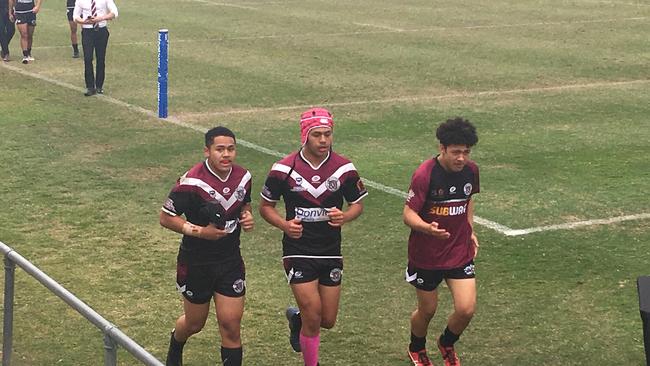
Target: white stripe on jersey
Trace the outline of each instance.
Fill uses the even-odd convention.
[[[454,199],[439,201],[432,201],[435,203],[448,203],[461,202],[465,202],[469,200],[469,198],[465,198],[461,199]]]
[[[297,181],[299,177],[302,181],[300,185],[315,198],[317,198],[323,194],[327,189],[328,191],[327,184],[323,183],[317,188],[316,188],[308,182],[308,180],[303,177],[289,166],[279,163],[275,163],[271,170],[282,172],[288,175],[291,170],[290,177]],[[356,169],[352,163],[348,163],[338,168],[331,176],[323,180],[325,182],[333,177],[339,179],[344,174],[351,171],[356,171]]]
[[[233,193],[229,199],[227,200],[215,189],[203,180],[196,178],[188,178],[185,174],[180,178],[179,186],[180,185],[194,186],[200,188],[212,196],[219,201],[226,211],[237,201],[237,195]],[[243,177],[238,185],[238,189],[240,187],[245,188],[246,184],[250,181],[252,177],[248,170]]]

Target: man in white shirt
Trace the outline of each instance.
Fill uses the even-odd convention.
[[[85,81],[87,90],[84,96],[91,96],[97,94],[103,94],[103,85],[105,77],[105,58],[109,35],[107,26],[108,20],[115,19],[118,15],[118,10],[113,0],[76,0],[73,16],[74,21],[82,26],[82,46],[84,55]],[[93,51],[97,58],[96,73],[93,73]]]

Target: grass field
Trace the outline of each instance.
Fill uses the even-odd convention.
[[[296,1],[139,0],[117,2],[121,17],[112,23],[104,97],[83,98],[83,61],[71,59],[64,2],[44,1],[35,35],[33,64],[19,64],[19,36],[11,42],[13,61],[0,66],[0,198],[0,240],[22,254],[163,361],[170,331],[182,305],[175,291],[175,261],[179,236],[158,226],[158,211],[176,177],[202,158],[202,130],[222,123],[235,131],[240,141],[238,161],[254,174],[254,207],[266,173],[277,157],[263,151],[287,153],[299,147],[298,114],[308,105],[327,105],[335,115],[335,150],[352,159],[362,176],[373,183],[363,216],[344,228],[345,279],[338,325],[322,334],[321,365],[409,365],[405,351],[409,337],[408,318],[416,302],[412,288],[403,281],[408,231],[401,221],[403,197],[414,169],[436,151],[434,127],[449,116],[462,115],[477,124],[480,140],[472,155],[481,168],[482,193],[477,196],[477,216],[510,229],[546,228],[527,235],[510,236],[486,226],[476,227],[482,244],[477,263],[479,302],[476,316],[457,347],[464,365],[645,365],[635,279],[650,273],[649,224],[650,162],[650,1],[551,0],[429,1],[420,0]],[[102,365],[102,334],[23,271],[17,269],[13,365]],[[241,237],[247,268],[248,295],[242,330],[246,365],[301,365],[301,358],[290,350],[283,311],[292,301],[280,263],[280,234],[256,215],[256,230]],[[170,29],[170,120],[151,118],[156,108],[157,29]],[[217,323],[211,318],[203,332],[190,339],[185,352],[185,365],[209,365],[219,362]],[[449,293],[442,290],[439,311],[430,328],[431,337],[440,333],[451,310]],[[551,225],[621,217],[635,214],[639,219],[553,231]],[[119,365],[137,365],[137,361],[121,349]]]

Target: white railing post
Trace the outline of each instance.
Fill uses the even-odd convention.
[[[10,366],[12,349],[13,323],[14,286],[15,280],[15,263],[5,256],[4,260],[5,266],[4,304],[3,319],[3,345],[2,366]]]

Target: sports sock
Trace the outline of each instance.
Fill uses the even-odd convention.
[[[175,331],[172,331],[170,339],[170,342],[167,357],[166,365],[171,366],[182,365],[182,356],[183,348],[186,342],[180,342],[175,339],[174,335]]]
[[[23,50],[22,53],[23,51],[23,56],[27,57],[28,55],[29,57],[29,53],[28,50]]]
[[[301,332],[300,337],[300,343],[304,361],[306,366],[317,366],[318,362],[319,355],[320,335],[317,335],[313,337],[304,336]]]
[[[426,341],[426,336],[424,337],[418,337],[411,333],[411,341],[409,345],[409,350],[412,352],[417,352],[422,350],[425,349]]]
[[[243,351],[242,347],[236,348],[226,348],[222,346],[221,349],[221,357],[223,366],[242,366]]]
[[[445,347],[449,347],[453,346],[456,341],[458,341],[458,340],[460,336],[455,334],[454,333],[450,331],[448,327],[446,327],[443,333],[440,337],[439,341],[441,345]]]
[[[33,49],[29,48],[27,50],[29,56],[31,56],[31,50]]]
[[[78,44],[72,44],[72,47],[74,52],[78,52]]]

